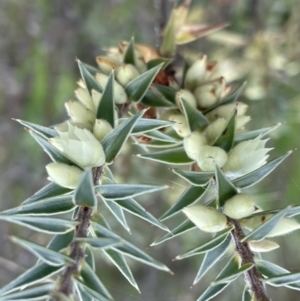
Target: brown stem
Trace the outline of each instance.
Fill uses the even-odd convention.
[[[53,300],[60,301],[60,295],[70,296],[74,294],[74,288],[73,283],[72,276],[78,273],[80,265],[85,255],[85,248],[84,244],[80,244],[75,238],[82,237],[86,237],[88,236],[90,221],[92,215],[93,209],[92,207],[86,207],[80,206],[76,219],[79,223],[76,227],[74,237],[72,242],[70,245],[71,250],[69,257],[74,259],[75,263],[71,265],[67,266],[60,276],[59,287],[57,290],[58,294],[54,294]],[[101,176],[103,173],[103,166],[93,168],[93,181],[94,185],[97,185]]]
[[[252,251],[251,251],[247,242],[241,242],[245,235],[238,221],[230,218],[228,218],[230,224],[234,225],[234,228],[231,232],[231,236],[233,241],[235,245],[235,248],[242,260],[242,265],[246,263],[254,263],[254,255]],[[254,295],[257,301],[269,301],[271,300],[267,295],[264,285],[261,280],[262,276],[255,265],[254,267],[244,273],[245,281]]]

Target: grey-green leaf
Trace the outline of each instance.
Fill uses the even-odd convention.
[[[237,194],[237,190],[236,189],[233,185],[226,177],[217,164],[215,166],[216,181],[217,183],[218,199],[219,205],[220,207],[224,206],[225,202],[232,197]]]
[[[205,186],[214,175],[214,173],[212,172],[198,172],[182,170],[178,169],[173,169],[172,167],[171,171],[178,175],[180,177],[184,179],[190,183],[191,184],[197,186]]]
[[[127,94],[129,99],[136,102],[140,101],[143,97],[144,96],[155,77],[160,70],[162,68],[163,64],[161,64],[157,66],[141,74],[141,75],[134,79],[130,82],[128,84],[125,88],[125,90]]]
[[[177,143],[182,142],[177,140],[176,140],[168,135],[158,130],[154,130],[144,133],[144,136],[160,141],[166,142]]]
[[[92,173],[92,169],[91,168],[87,168],[84,172],[80,181],[80,182],[76,188],[73,195],[73,200],[74,204],[81,206],[88,207],[95,207],[97,203],[93,181]]]
[[[288,211],[288,209],[291,207],[287,207],[287,208],[279,212],[270,218],[268,219],[262,224],[256,228],[247,235],[241,240],[242,242],[254,240],[261,240],[265,238],[272,230],[275,227],[282,217],[284,217]]]
[[[247,285],[246,285],[243,292],[242,301],[251,301],[253,300],[249,292],[249,289]]]
[[[104,88],[99,105],[98,105],[96,117],[98,119],[103,119],[107,121],[111,126],[113,129],[115,125],[115,121],[114,114],[115,116],[114,92],[113,88],[114,86],[114,71],[112,71],[108,79],[105,87]]]
[[[169,121],[154,119],[150,119],[142,118],[138,120],[134,127],[132,131],[132,134],[139,134],[158,129],[169,126],[175,123],[171,122],[173,121]]]
[[[85,64],[83,64],[80,60],[76,60],[78,61],[78,65],[81,75],[82,78],[88,91],[89,91],[90,95],[92,95],[92,90],[98,91],[98,92],[102,93],[103,91],[102,87],[101,87],[95,79],[94,77],[88,69]]]
[[[206,273],[225,253],[231,241],[231,237],[229,235],[220,245],[209,252],[206,253],[203,260],[199,270],[194,280],[193,285],[195,285]]]
[[[190,186],[181,196],[177,202],[165,213],[164,213],[160,219],[163,220],[169,218],[175,214],[179,212],[184,208],[192,204],[198,200],[199,200],[202,195],[204,194],[205,190],[205,188],[198,186]]]
[[[300,282],[300,274],[299,272],[297,273],[292,273],[284,274],[268,278],[263,280],[264,283],[274,286],[278,287],[281,286],[285,286],[289,284]]]
[[[149,89],[144,96],[141,101],[142,104],[152,107],[159,107],[174,108],[176,107],[174,103],[166,99],[163,95],[158,95],[160,94],[153,92],[155,91],[154,89],[152,90]]]
[[[101,141],[106,157],[106,162],[108,163],[112,163],[115,158],[117,157],[121,150],[124,144],[127,140],[133,129],[138,120],[141,118],[144,113],[144,111],[142,111],[125,121],[111,132]]]
[[[133,276],[130,268],[123,255],[118,252],[114,250],[104,250],[104,252],[115,266],[117,267],[122,274],[134,288],[136,288],[137,291],[140,292],[139,288]]]
[[[26,249],[35,255],[47,264],[54,266],[60,266],[68,263],[72,263],[75,261],[74,260],[67,256],[62,254],[55,251],[50,250],[47,248],[31,242],[12,236],[13,237],[10,237],[11,241],[17,244]]]
[[[123,61],[126,65],[127,64],[135,65],[135,52],[134,37],[132,37],[129,44],[128,45],[123,57]]]
[[[72,231],[62,234],[55,235],[48,244],[47,247],[50,250],[56,251],[60,251],[65,248],[72,242],[74,235],[74,231]]]
[[[138,157],[154,161],[175,165],[183,165],[190,164],[194,161],[188,157],[183,147],[179,147],[177,148],[161,151],[148,154],[138,155]]]
[[[174,90],[176,89],[164,85],[154,84],[153,85],[154,89],[155,89],[161,94],[169,101],[175,104],[175,102],[177,90]]]
[[[1,215],[0,213],[0,220],[4,220],[24,226],[40,232],[52,234],[63,233],[68,232],[73,230],[78,223],[77,222],[65,219],[56,218],[40,217],[31,217],[20,215]]]
[[[180,98],[181,103],[183,108],[184,113],[188,122],[189,127],[191,131],[191,132],[196,131],[198,131],[209,125],[209,123],[207,119],[200,111],[188,104],[189,103],[182,98]]]
[[[241,188],[246,188],[251,186],[259,182],[268,175],[280,164],[293,152],[289,151],[288,153],[271,161],[259,168],[241,177],[234,179],[232,182],[236,187]]]
[[[51,215],[70,211],[74,209],[74,204],[72,200],[72,195],[65,196],[59,196],[41,200],[31,203],[23,205],[10,209],[1,212],[2,215]]]
[[[92,247],[95,248],[106,249],[117,245],[121,243],[122,242],[118,239],[112,238],[106,238],[88,237],[80,237],[75,239],[77,241],[88,244]]]

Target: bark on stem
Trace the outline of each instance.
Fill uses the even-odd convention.
[[[235,248],[242,260],[242,265],[246,263],[254,263],[254,255],[252,251],[251,251],[247,242],[241,242],[245,235],[238,221],[230,218],[228,218],[230,223],[235,227],[231,232],[231,236],[233,241],[235,245]],[[262,279],[262,276],[255,266],[243,274],[246,282],[249,288],[254,295],[257,301],[269,301],[271,300],[267,295],[263,282],[259,279]]]
[[[81,206],[78,212],[76,219],[79,223],[76,227],[73,241],[70,245],[71,249],[69,257],[74,259],[75,263],[69,266],[67,266],[60,276],[58,292],[57,296],[53,297],[53,300],[60,301],[60,295],[70,296],[74,294],[74,289],[72,277],[73,275],[78,273],[80,265],[85,256],[85,245],[74,240],[78,237],[87,237],[88,235],[91,216],[92,216],[93,208],[89,207],[85,207]],[[94,185],[97,185],[101,176],[103,172],[103,166],[93,168],[93,181]]]

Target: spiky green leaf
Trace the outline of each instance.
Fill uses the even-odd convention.
[[[127,64],[135,65],[135,48],[134,37],[132,37],[127,47],[123,57],[123,61],[126,65]]]
[[[113,238],[105,238],[87,237],[80,237],[75,240],[89,245],[94,248],[106,249],[117,245],[121,243],[121,240],[120,240]]]
[[[164,98],[171,102],[175,104],[176,100],[175,102],[177,90],[173,88],[164,85],[154,84],[153,85],[154,89],[156,89],[160,94],[164,96]]]
[[[178,175],[180,177],[187,181],[191,184],[197,186],[205,186],[214,175],[214,173],[212,172],[199,172],[189,171],[177,169],[172,168],[171,171]]]
[[[72,242],[74,235],[74,231],[72,231],[62,234],[55,235],[48,244],[47,247],[49,250],[58,251],[56,252],[60,251],[65,248]]]
[[[168,58],[159,57],[154,59],[153,59],[147,62],[147,68],[148,70],[161,64],[163,64],[162,70],[163,69],[165,69],[172,61],[172,59]]]
[[[276,287],[285,286],[289,284],[300,282],[300,274],[299,272],[297,273],[289,273],[276,276],[265,279],[262,281],[265,283]]]
[[[138,121],[135,125],[133,131],[132,129],[132,134],[139,134],[147,132],[169,126],[173,124],[175,124],[171,121],[167,121],[155,119],[150,119],[142,118],[138,120]]]
[[[243,292],[242,301],[253,301],[253,300],[249,292],[249,289],[247,285],[246,285]]]
[[[159,95],[159,94],[157,91],[155,94],[155,89],[149,89],[144,96],[141,101],[142,104],[152,107],[160,107],[165,108],[163,107],[170,108],[174,108],[176,107],[174,103],[166,99],[163,95]]]
[[[166,142],[177,143],[182,142],[177,140],[176,140],[168,135],[158,130],[153,130],[144,134],[144,136],[160,141]]]

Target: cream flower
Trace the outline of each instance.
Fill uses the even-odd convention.
[[[226,201],[226,202],[223,209],[223,213],[228,216],[232,218],[237,219],[243,218],[250,215],[254,212],[256,207],[255,205],[255,201],[251,196],[244,194],[238,194]]]
[[[265,148],[265,145],[268,139],[262,140],[260,136],[252,140],[244,141],[238,144],[232,149],[228,155],[228,159],[227,162],[223,168],[224,172],[230,177],[235,178],[249,173],[257,169],[266,163],[268,157],[267,153],[272,149],[270,148]]]
[[[210,145],[206,145],[201,148],[196,160],[198,165],[202,170],[203,171],[214,171],[215,167],[215,163],[216,164],[221,168],[223,167],[227,160],[227,153],[222,149],[218,147],[208,146]]]
[[[189,136],[185,137],[183,141],[183,145],[186,153],[191,159],[196,160],[199,154],[200,150],[202,146],[207,145],[207,140],[203,133],[197,132],[192,132]]]
[[[68,123],[68,131],[64,132],[59,131],[59,136],[50,139],[50,143],[81,167],[95,167],[103,165],[105,162],[105,155],[102,146],[92,133],[86,129],[81,129]]]

